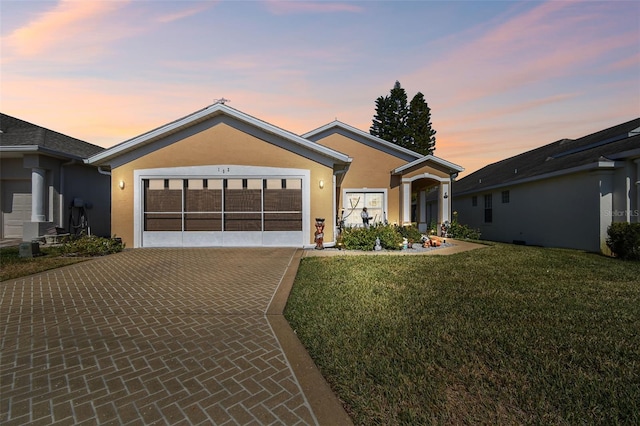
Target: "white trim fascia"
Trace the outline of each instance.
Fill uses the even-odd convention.
[[[400,174],[404,171],[410,168],[418,165],[423,162],[432,161],[444,167],[454,170],[459,173],[465,170],[460,166],[445,160],[439,157],[430,154],[423,157],[399,167],[395,169],[390,173],[395,174]]]
[[[0,152],[29,152],[34,152],[38,151],[38,145],[19,145],[17,146],[0,146]]]
[[[596,161],[597,162],[553,172],[512,181],[506,183],[489,186],[459,193],[453,192],[452,196],[456,197],[461,196],[490,191],[496,189],[517,185],[539,181],[561,176],[592,170],[613,169],[620,166],[623,163],[609,160]]]
[[[338,161],[351,162],[351,157],[301,137],[293,133],[270,124],[220,103],[217,103],[185,117],[128,140],[88,158],[85,163],[92,164],[105,161],[170,134],[174,133],[193,124],[220,114],[225,114],[231,117],[298,144],[306,148]]]
[[[59,158],[74,160],[79,160],[84,161],[84,158],[78,155],[70,154],[55,150],[39,145],[13,145],[11,146],[0,146],[0,153],[4,152],[9,153],[25,153],[23,154],[40,153],[47,154],[47,155]]]
[[[424,173],[422,174],[407,178],[402,178],[401,181],[403,183],[411,183],[416,180],[423,179],[428,179],[437,181],[443,183],[447,183],[451,182],[451,178],[449,177],[440,177],[436,175],[433,175],[429,173]]]
[[[637,149],[632,149],[627,151],[619,152],[614,154],[610,154],[609,153],[608,158],[615,160],[625,160],[636,157],[640,157],[640,148],[635,148]]]
[[[309,138],[335,127],[354,133],[359,136],[386,147],[412,156],[422,158],[424,154],[421,154],[372,135],[345,123],[335,120],[335,121],[301,135],[304,138]]]
[[[388,220],[388,188],[373,188],[361,187],[359,188],[342,188],[341,200],[343,204],[342,209],[346,209],[344,203],[346,199],[346,194],[349,192],[377,193],[384,193],[383,220],[382,222]],[[356,210],[354,209],[352,212]]]

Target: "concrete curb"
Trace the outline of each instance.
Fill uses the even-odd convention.
[[[283,315],[284,309],[295,279],[303,250],[299,249],[295,253],[266,312],[266,316],[309,403],[319,425],[329,425],[333,426],[348,425],[353,425],[352,421],[305,349]]]

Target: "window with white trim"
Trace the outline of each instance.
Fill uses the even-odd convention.
[[[364,207],[366,207],[369,217],[371,217],[370,224],[384,222],[386,221],[386,192],[378,190],[363,190],[346,190],[344,194],[343,207],[343,218],[345,226],[351,227],[356,226],[362,226],[363,222],[361,214]]]

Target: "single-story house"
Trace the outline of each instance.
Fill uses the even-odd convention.
[[[607,228],[614,222],[640,222],[640,117],[622,124],[576,139],[563,139],[487,166],[453,183],[453,208],[458,214],[459,222],[481,230],[483,239],[522,244],[579,249],[587,251],[609,253],[606,246]]]
[[[110,236],[110,177],[99,173],[96,168],[85,164],[85,159],[104,150],[103,148],[39,126],[5,114],[0,114],[0,197],[1,221],[0,230],[2,239],[20,239],[28,241],[54,231],[74,232],[80,225],[80,215],[84,212],[84,230],[97,235]]]
[[[280,246],[311,247],[315,245],[316,218],[324,218],[324,245],[334,245],[341,219],[348,226],[361,226],[360,212],[366,206],[373,221],[408,225],[412,220],[412,198],[424,202],[426,191],[437,186],[439,195],[438,221],[450,220],[451,180],[463,168],[432,155],[425,156],[385,141],[338,121],[333,122],[300,136],[218,102],[203,109],[90,156],[85,162],[111,175],[111,230],[130,247],[233,246]],[[418,207],[413,218],[426,230],[426,213]]]

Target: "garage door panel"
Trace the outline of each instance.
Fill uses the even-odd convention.
[[[264,211],[302,211],[302,195],[301,190],[289,189],[265,189],[264,194]]]
[[[185,231],[222,231],[222,213],[185,213],[185,217],[184,221],[185,227]]]
[[[264,231],[302,231],[302,213],[265,213],[264,218]]]
[[[222,212],[222,190],[208,189],[201,189],[197,190],[187,189],[185,196],[185,211],[190,212]]]
[[[258,189],[229,189],[225,191],[224,210],[228,212],[256,212],[262,210],[262,190]]]
[[[145,213],[145,231],[182,231],[182,214],[178,213]]]
[[[254,246],[258,247],[263,244],[263,240],[262,236],[263,232],[233,231],[225,231],[223,234],[223,245],[227,247],[241,247]]]
[[[262,213],[225,213],[224,218],[224,231],[262,231]]]
[[[202,247],[223,246],[223,232],[183,232],[182,242],[184,247]]]

